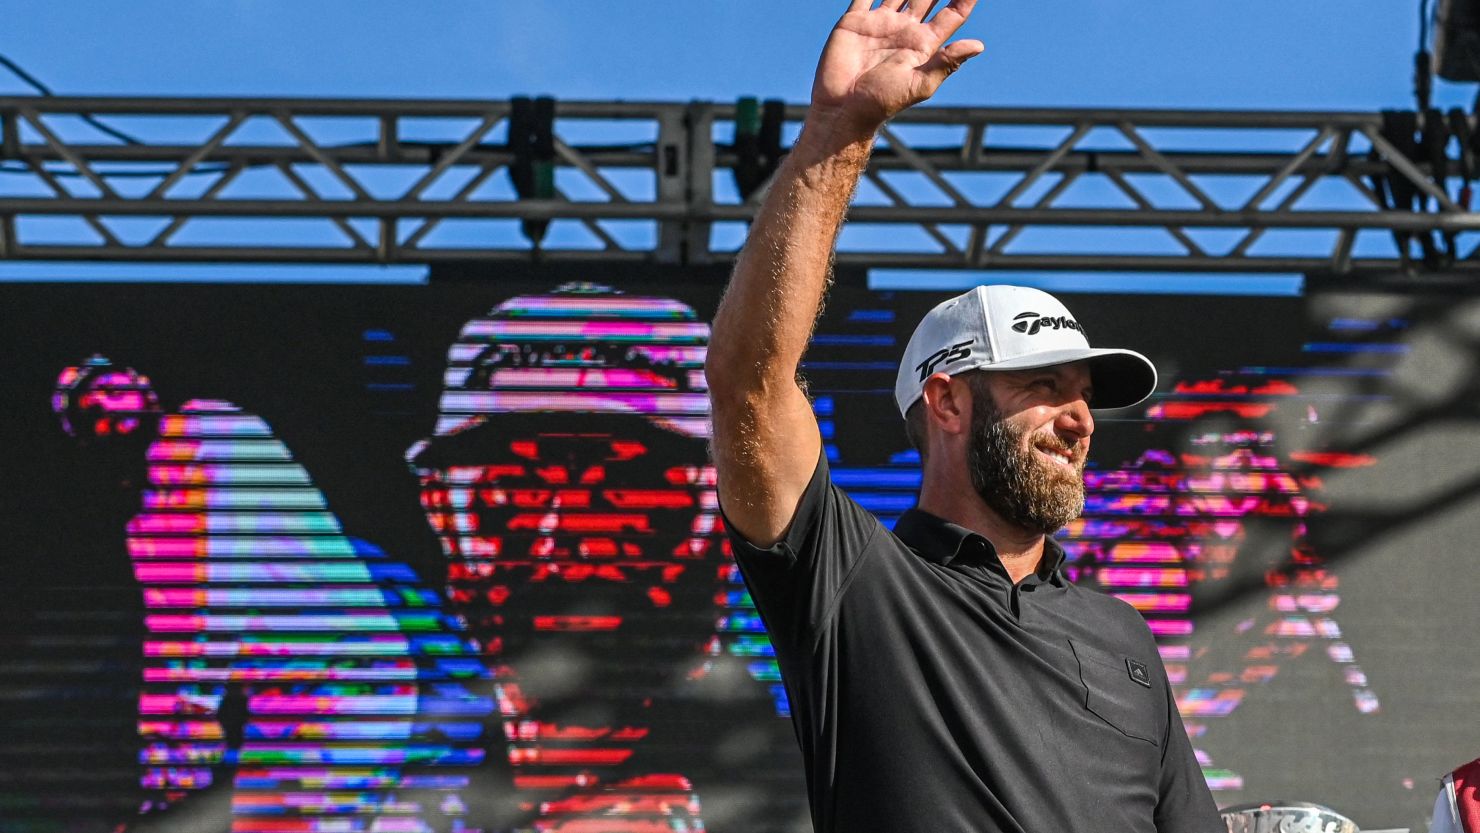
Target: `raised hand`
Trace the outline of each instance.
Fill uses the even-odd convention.
[[[969,39],[945,43],[969,17],[977,0],[952,0],[933,17],[929,17],[938,0],[885,0],[875,9],[872,0],[854,0],[836,25],[823,50],[814,81],[810,120],[827,119],[836,126],[870,134],[896,113],[931,96],[947,76],[985,48],[981,41]]]

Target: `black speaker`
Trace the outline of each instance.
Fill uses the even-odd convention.
[[[1434,69],[1440,77],[1451,81],[1466,82],[1480,81],[1480,0],[1440,0],[1437,21],[1434,49]]]

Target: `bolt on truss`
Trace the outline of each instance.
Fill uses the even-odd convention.
[[[532,195],[517,174],[531,153],[509,130],[515,102],[495,101],[0,97],[0,259],[35,260],[433,263],[532,259],[714,264],[733,257],[766,186],[740,189],[737,168],[756,162],[736,139],[736,104],[556,101],[544,151],[550,186]],[[1379,114],[925,107],[909,110],[884,128],[840,241],[839,262],[903,268],[1133,270],[1256,272],[1388,272],[1407,267],[1414,244],[1442,252],[1448,269],[1474,270],[1480,218],[1458,197],[1460,184],[1434,177],[1435,160],[1390,139]],[[102,118],[135,141],[103,136],[82,118]],[[787,136],[799,129],[804,107],[781,108]]]

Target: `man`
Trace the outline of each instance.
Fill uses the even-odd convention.
[[[984,48],[977,40],[946,42],[970,15],[974,0],[952,0],[931,18],[932,1],[854,0],[823,49],[804,131],[774,179],[716,318],[707,362],[720,502],[739,563],[777,650],[803,756],[817,831],[1079,833],[1223,830],[1180,720],[1152,636],[1136,611],[1115,599],[1071,586],[1062,575],[1063,551],[1047,536],[1082,511],[1082,470],[1094,424],[1089,406],[1127,406],[1146,397],[1156,385],[1151,363],[1130,351],[1090,350],[1078,324],[1056,300],[1036,290],[985,286],[946,302],[927,315],[906,350],[894,392],[925,466],[919,505],[890,532],[831,484],[814,417],[795,375],[825,290],[834,240],[879,126],[901,109],[928,98],[949,74]]]

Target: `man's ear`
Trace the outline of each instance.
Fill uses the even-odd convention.
[[[943,372],[938,372],[925,379],[922,390],[922,399],[926,412],[926,421],[948,434],[961,434],[969,430],[970,404],[965,384]]]

